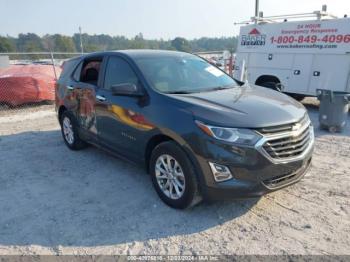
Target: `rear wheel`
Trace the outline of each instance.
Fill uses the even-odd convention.
[[[72,150],[79,150],[85,148],[87,144],[82,140],[80,138],[78,134],[78,126],[77,122],[75,118],[69,111],[65,111],[62,115],[60,121],[61,127],[61,131],[65,144]]]
[[[201,201],[201,197],[198,188],[198,181],[192,164],[183,150],[174,142],[171,141],[162,143],[153,150],[150,162],[150,171],[153,185],[159,197],[168,205],[174,208],[180,209],[184,209],[195,205]]]

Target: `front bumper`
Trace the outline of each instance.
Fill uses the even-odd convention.
[[[293,184],[299,181],[306,173],[311,165],[312,156],[314,145],[314,139],[312,138],[309,145],[303,153],[298,157],[284,161],[275,161],[266,156],[265,152],[261,150],[261,144],[257,144],[256,146],[238,147],[231,144],[226,144],[207,137],[196,142],[193,138],[191,147],[193,151],[197,165],[203,197],[208,200],[216,200],[240,198],[259,197],[267,193],[275,191]],[[233,179],[219,183],[215,181],[208,162],[216,163],[228,167],[233,175]]]
[[[294,172],[292,172],[285,176],[284,175],[272,174],[276,176],[274,176],[270,179],[259,181],[238,180],[234,179],[229,181],[212,186],[208,186],[204,191],[205,198],[209,200],[237,199],[260,197],[266,194],[286,187],[296,183],[302,179],[309,169],[311,165],[312,158],[311,156],[304,161],[298,161],[298,163],[294,163],[296,169],[299,165],[303,165]],[[283,180],[285,177],[285,180],[275,185],[270,183],[275,180]]]

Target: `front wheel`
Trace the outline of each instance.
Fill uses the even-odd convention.
[[[164,142],[156,147],[153,151],[150,161],[150,171],[153,185],[159,197],[168,205],[177,209],[184,209],[196,205],[201,201],[201,197],[199,193],[197,178],[192,164],[183,150],[174,142]]]

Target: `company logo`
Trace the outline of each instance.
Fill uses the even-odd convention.
[[[296,124],[292,126],[292,131],[297,131],[301,128],[301,124],[299,123]]]
[[[241,38],[241,45],[244,46],[264,46],[266,43],[266,36],[265,34],[261,34],[259,30],[255,28],[254,28],[246,35],[242,35]]]

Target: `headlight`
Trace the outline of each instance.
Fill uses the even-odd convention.
[[[219,127],[207,125],[199,121],[195,121],[198,127],[204,132],[208,135],[222,141],[230,142],[239,144],[252,145],[256,144],[257,141],[260,140],[261,136],[255,132],[249,129],[231,128]]]

